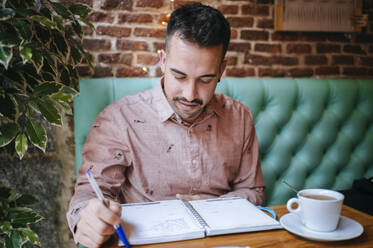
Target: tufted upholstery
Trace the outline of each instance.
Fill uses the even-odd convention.
[[[293,196],[293,192],[281,183],[282,178],[299,189],[320,187],[341,190],[350,188],[354,179],[373,176],[373,79],[307,79],[271,78],[265,79],[243,78],[224,78],[218,85],[217,91],[224,93],[240,101],[249,107],[253,112],[260,148],[260,155],[262,168],[266,185],[266,205],[276,205],[285,203],[287,199]],[[132,94],[151,87],[158,82],[158,78],[106,78],[104,79],[81,79],[80,84],[80,94],[74,101],[74,114],[76,155],[76,164],[78,169],[81,162],[81,150],[91,125],[97,114],[108,104],[124,95]]]

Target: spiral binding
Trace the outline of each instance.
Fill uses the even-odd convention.
[[[198,213],[188,201],[182,200],[182,201],[187,208],[198,222],[201,226],[201,227],[205,229],[205,228],[209,226],[208,225],[206,222]]]

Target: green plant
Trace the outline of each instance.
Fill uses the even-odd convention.
[[[0,0],[0,147],[7,146],[8,151],[15,150],[21,160],[30,145],[36,146],[44,152],[46,148],[47,136],[45,129],[35,116],[39,115],[53,125],[62,126],[62,113],[71,114],[70,102],[77,93],[79,76],[76,67],[84,59],[90,63],[90,58],[81,45],[83,36],[82,23],[89,27],[94,27],[85,17],[90,12],[90,8],[81,4],[72,4],[68,8],[58,3],[47,0]]]
[[[40,241],[38,235],[30,229],[29,225],[38,222],[44,218],[31,209],[26,207],[27,206],[37,203],[37,201],[32,195],[23,195],[13,192],[10,188],[6,187],[0,183],[0,244],[7,248],[24,247],[32,247],[32,244],[40,245]]]
[[[84,59],[91,65],[90,58],[81,45],[83,36],[82,23],[91,28],[94,26],[84,18],[90,12],[90,8],[81,4],[72,4],[68,8],[59,3],[46,0],[0,0],[0,148],[5,147],[10,154],[16,152],[21,160],[31,144],[44,152],[47,144],[47,135],[45,129],[41,123],[41,118],[53,125],[62,126],[62,113],[73,114],[70,105],[73,98],[77,93],[79,76],[76,68]],[[39,221],[43,218],[31,209],[23,207],[35,202],[35,198],[29,195],[21,195],[14,192],[0,184],[0,244],[7,248],[20,247],[32,247],[32,244],[41,245],[38,236],[30,229],[29,224]]]

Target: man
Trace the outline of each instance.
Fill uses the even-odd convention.
[[[112,224],[120,224],[120,203],[166,200],[175,198],[189,200],[219,197],[241,196],[256,204],[262,204],[264,200],[264,184],[258,156],[258,145],[251,113],[244,105],[222,94],[214,94],[215,89],[224,71],[226,64],[225,56],[230,38],[230,25],[220,12],[210,7],[199,4],[194,4],[181,7],[172,13],[167,29],[166,50],[160,53],[161,68],[164,74],[159,83],[152,89],[130,96],[125,97],[111,104],[100,113],[92,126],[83,149],[83,161],[67,217],[76,242],[91,247],[98,247],[114,233]],[[108,201],[110,207],[105,207],[95,196],[83,173],[90,168]]]

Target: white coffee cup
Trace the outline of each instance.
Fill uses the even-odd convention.
[[[300,218],[303,224],[308,228],[315,231],[323,232],[327,232],[334,231],[337,227],[340,218],[340,214],[342,205],[344,199],[344,195],[338,192],[332,190],[320,189],[307,189],[298,191],[297,198],[292,198],[288,200],[287,204],[287,208],[289,212],[297,214]],[[294,209],[292,205],[296,203],[298,207]]]

